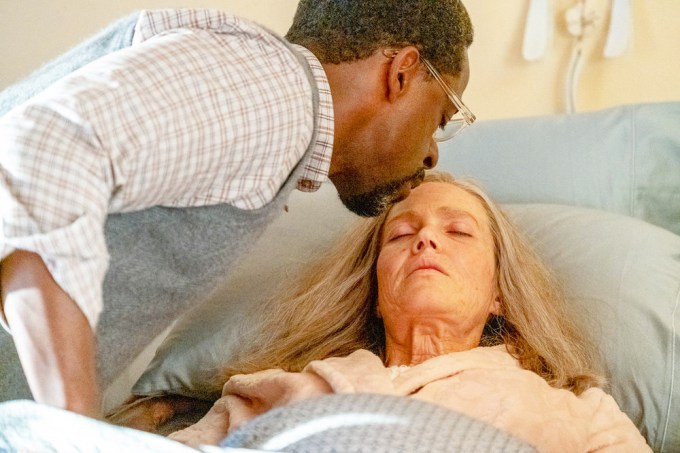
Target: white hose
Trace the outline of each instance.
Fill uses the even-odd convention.
[[[575,99],[583,61],[582,57],[583,55],[583,51],[581,43],[577,41],[573,46],[570,61],[567,70],[567,76],[565,82],[565,104],[567,113],[571,114],[576,112],[576,101]]]
[[[593,18],[589,16],[587,8],[587,0],[579,0],[576,5],[566,12],[567,28],[570,34],[574,37],[571,55],[565,79],[564,98],[565,108],[567,113],[571,114],[576,112],[576,103],[575,99],[582,67],[583,59],[583,41],[585,36],[593,24]]]

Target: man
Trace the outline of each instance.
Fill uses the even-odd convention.
[[[148,325],[140,321],[144,312],[162,329],[194,300],[191,291],[213,289],[277,212],[292,188],[314,191],[327,176],[335,186],[344,204],[358,215],[376,215],[421,182],[424,170],[436,166],[438,150],[433,132],[446,139],[475,120],[459,99],[468,82],[467,49],[472,41],[472,28],[465,7],[458,1],[337,1],[301,0],[286,42],[250,22],[212,11],[143,11],[136,24],[132,46],[99,59],[67,76],[0,119],[0,203],[2,215],[0,282],[4,323],[11,333],[34,399],[94,417],[102,416],[95,357],[110,340],[102,339],[100,315],[115,306],[116,348],[130,353],[139,350],[127,342]]]

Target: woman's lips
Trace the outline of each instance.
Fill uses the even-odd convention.
[[[434,262],[426,261],[422,261],[417,263],[412,268],[409,273],[409,275],[419,271],[436,271],[444,275],[449,275],[445,271],[441,266]]]

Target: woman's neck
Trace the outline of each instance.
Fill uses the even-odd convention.
[[[437,356],[453,352],[459,352],[478,347],[481,336],[481,331],[461,332],[451,328],[450,322],[433,319],[428,320],[401,326],[397,329],[386,326],[386,365],[390,366],[399,365],[415,365]]]

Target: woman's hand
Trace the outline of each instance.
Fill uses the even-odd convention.
[[[190,412],[194,410],[205,408],[206,402],[183,396],[172,395],[168,396],[145,397],[135,396],[129,399],[122,405],[106,416],[106,420],[114,424],[148,432],[156,432],[165,423],[170,420],[173,416]]]

